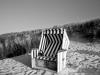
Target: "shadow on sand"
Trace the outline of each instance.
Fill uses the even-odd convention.
[[[31,55],[25,54],[23,55],[18,56],[11,58],[13,59],[24,64],[25,65],[31,68]]]

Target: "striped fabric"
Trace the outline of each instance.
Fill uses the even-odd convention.
[[[50,61],[57,61],[57,58],[48,57],[44,57],[38,56],[37,59]]]
[[[52,61],[56,61],[56,59],[55,59],[57,56],[58,50],[60,50],[62,45],[63,37],[64,29],[60,28],[62,29],[48,29],[43,31],[42,34],[39,48],[39,51],[43,51],[44,56],[42,57],[43,56],[38,57],[40,56],[35,56],[39,59],[48,60]],[[34,51],[34,53],[35,53],[35,52]]]

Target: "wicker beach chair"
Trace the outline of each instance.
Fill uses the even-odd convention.
[[[36,68],[34,67],[39,68],[39,67],[43,68],[50,68],[51,66],[51,69],[56,70],[58,72],[59,72],[66,67],[66,55],[68,48],[69,44],[69,40],[66,32],[66,29],[61,28],[57,28],[55,29],[47,29],[42,31],[41,38],[40,42],[39,49],[32,50],[31,54],[32,60],[32,68]]]

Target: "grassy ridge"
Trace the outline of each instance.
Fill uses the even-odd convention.
[[[4,34],[0,36],[0,58],[7,58],[16,56],[24,54],[28,52],[31,52],[29,51],[33,48],[38,48],[40,39],[41,32],[40,29],[37,33],[37,31],[25,31],[27,32],[16,33]]]
[[[40,40],[41,34],[41,30],[35,30],[33,31],[26,31],[18,33],[11,33],[0,35],[0,58],[5,58],[12,57],[24,54],[28,52],[31,52],[29,51],[33,48],[38,48]],[[54,26],[53,28],[61,28],[61,27],[66,29],[67,32],[70,40],[85,42],[89,42],[92,43],[96,41],[99,41],[100,39],[100,19],[93,19],[95,20],[86,21],[88,22],[78,23],[68,24],[60,26],[56,27],[58,26]]]
[[[84,39],[89,42],[92,42],[100,38],[100,34],[99,36],[100,32],[100,19],[93,19],[95,20],[91,20],[86,22],[74,24],[65,25],[62,27],[66,28],[69,35],[69,37],[72,37],[70,38],[75,37],[80,36],[79,37]],[[76,35],[77,35],[78,36],[76,36]]]

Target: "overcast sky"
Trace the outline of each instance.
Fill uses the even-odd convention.
[[[61,25],[75,22],[79,22],[88,20],[96,18],[100,18],[100,0],[0,0],[0,34],[12,32],[16,32],[30,30],[45,28],[51,27],[55,25]]]

